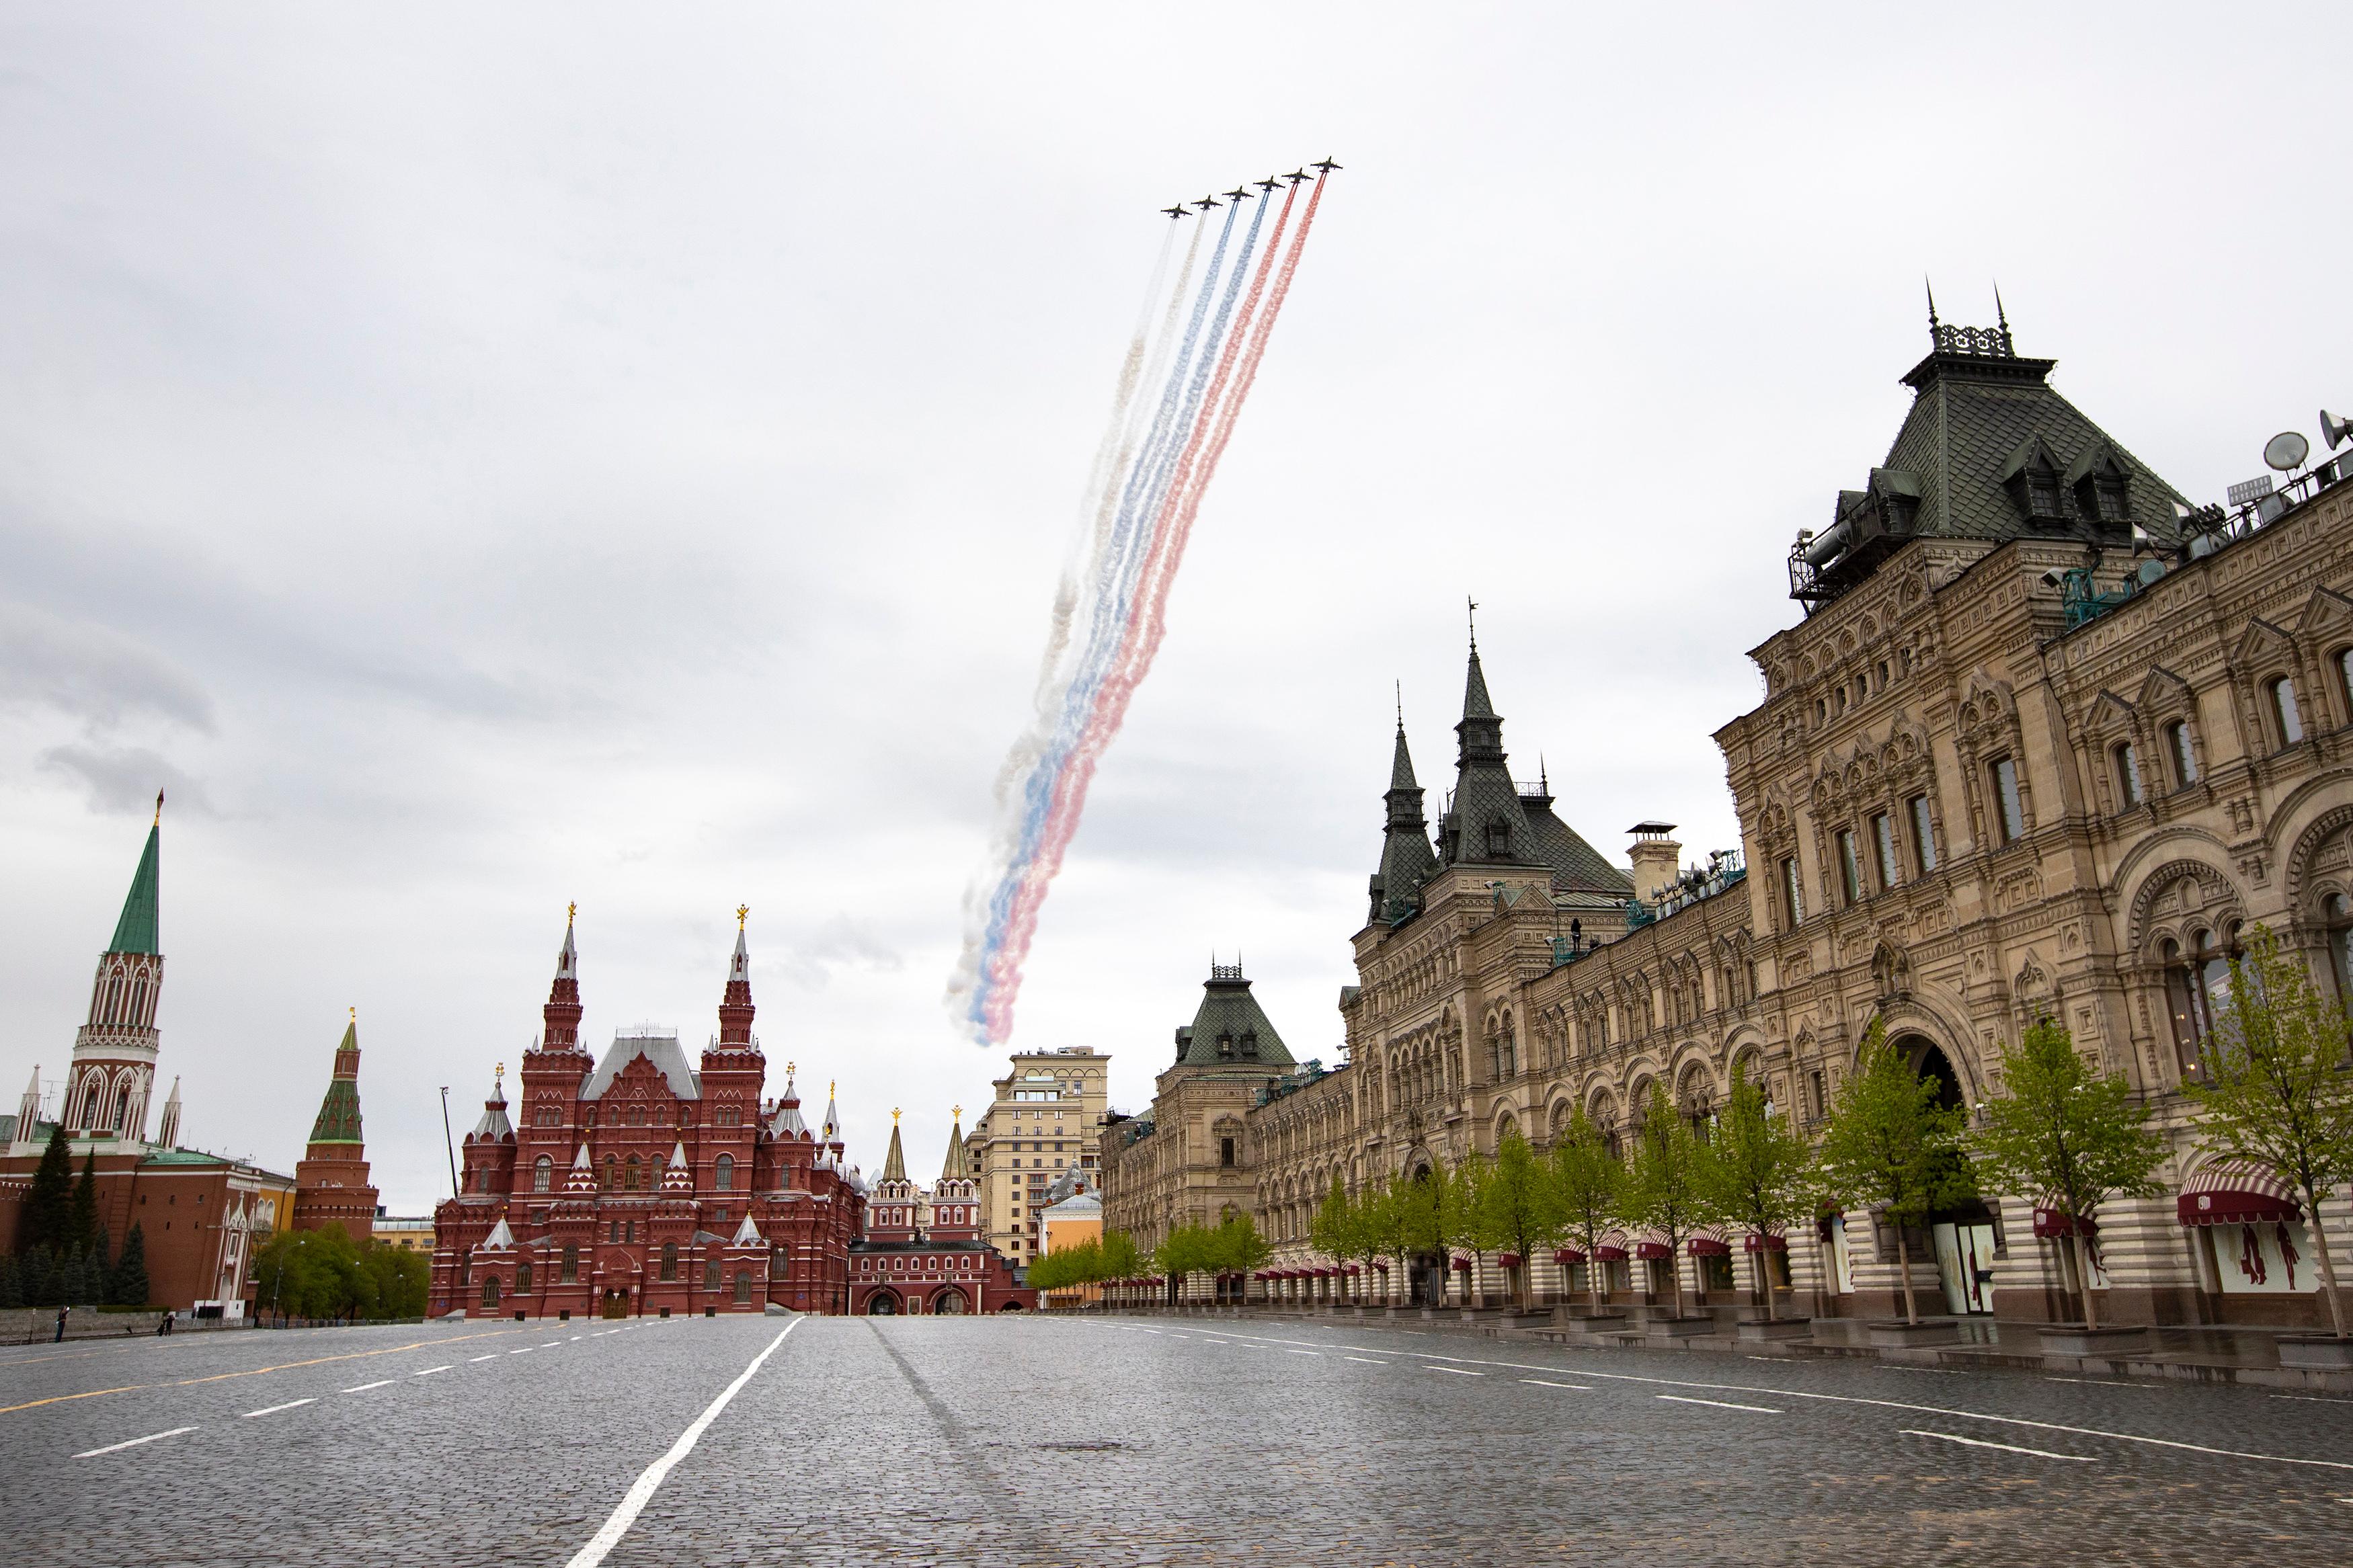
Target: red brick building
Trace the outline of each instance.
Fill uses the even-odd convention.
[[[940,1177],[927,1194],[908,1178],[895,1111],[885,1169],[869,1194],[864,1234],[849,1254],[850,1311],[869,1315],[927,1314],[946,1315],[1035,1309],[1035,1292],[1021,1283],[1012,1264],[984,1238],[978,1183],[970,1175],[959,1119],[954,1126]]]
[[[297,1163],[294,1227],[305,1231],[340,1225],[362,1247],[371,1239],[378,1194],[370,1184],[370,1166],[365,1158],[357,1082],[360,1057],[354,1014],[337,1049],[332,1079],[314,1124],[304,1159]]]
[[[55,1113],[49,1112],[37,1065],[15,1117],[0,1116],[0,1247],[14,1248],[25,1195],[55,1126],[62,1121],[77,1174],[88,1160],[94,1168],[100,1220],[116,1254],[135,1223],[141,1229],[153,1304],[239,1317],[248,1307],[250,1258],[271,1234],[290,1223],[294,1184],[290,1178],[240,1160],[179,1147],[182,1105],[176,1079],[163,1107],[155,1138],[146,1135],[161,1042],[158,1023],[164,961],[160,947],[160,801],[115,931],[98,963],[84,1021],[78,1028]]]
[[[460,1194],[438,1205],[430,1311],[490,1316],[632,1316],[650,1313],[761,1312],[770,1304],[811,1312],[841,1312],[849,1307],[847,1258],[866,1207],[861,1184],[845,1163],[833,1105],[816,1134],[804,1122],[790,1073],[782,1097],[764,1099],[765,1058],[754,1036],[748,953],[739,910],[739,933],[719,1010],[720,1030],[692,1066],[672,1030],[621,1030],[599,1060],[578,1041],[581,1005],[573,928],[568,924],[539,1040],[524,1056],[513,1117],[501,1079],[465,1144]]]

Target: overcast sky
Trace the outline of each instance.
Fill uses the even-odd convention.
[[[1055,577],[1167,203],[1331,154],[1344,163],[1174,594],[1167,643],[1106,763],[1036,941],[1015,1042],[1112,1051],[1115,1102],[1145,1102],[1210,959],[1239,952],[1294,1055],[1337,1059],[1337,999],[1377,850],[1396,679],[1425,784],[1451,776],[1468,595],[1516,771],[1546,763],[1566,818],[1616,858],[1638,817],[1677,821],[1689,856],[1736,841],[1712,731],[1759,695],[1745,650],[1791,621],[1784,554],[1885,451],[1925,346],[1923,273],[1949,321],[1989,321],[1997,276],[2022,352],[2058,357],[2057,385],[2175,486],[2200,500],[2258,471],[2264,437],[2353,402],[2342,14],[2119,7],[1859,7],[1796,22],[1757,7],[1573,16],[1563,6],[1108,7],[92,6],[14,3],[0,10],[0,1100],[62,1068],[160,785],[164,786],[163,1079],[183,1079],[187,1142],[291,1171],[354,1005],[374,1177],[397,1213],[447,1191],[437,1086],[462,1132],[535,1032],[568,902],[576,900],[587,1039],[644,1019],[710,1035],[737,903],[748,903],[763,1046],[818,1100],[838,1077],[854,1158],[876,1170],[895,1103],[924,1162],[1003,1065],[962,1041],[941,1003],[1004,749],[1024,717]]]

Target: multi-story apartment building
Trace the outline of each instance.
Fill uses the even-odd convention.
[[[1096,1135],[1106,1109],[1110,1057],[1083,1047],[1068,1047],[1048,1051],[1014,1053],[1007,1076],[994,1080],[992,1103],[976,1121],[965,1142],[968,1174],[979,1184],[985,1239],[1018,1264],[1034,1259],[1040,1250],[1039,1215],[1048,1203],[1048,1189],[1070,1167],[1092,1173],[1097,1166]]]
[[[1718,731],[1744,843],[1686,872],[1663,824],[1639,825],[1630,902],[1613,921],[1521,826],[1543,785],[1511,786],[1483,672],[1472,649],[1453,805],[1429,846],[1401,741],[1369,921],[1354,938],[1358,983],[1343,992],[1348,1068],[1264,1083],[1242,1119],[1253,1208],[1284,1261],[1306,1258],[1305,1221],[1335,1173],[1356,1186],[1489,1151],[1511,1125],[1543,1145],[1578,1105],[1620,1133],[1656,1084],[1697,1119],[1726,1093],[1736,1062],[1805,1126],[1818,1121],[1874,1017],[1950,1103],[1975,1106],[1995,1089],[2000,1050],[2041,1017],[2063,1021],[2085,1057],[2128,1078],[2172,1142],[2164,1197],[2104,1205],[2093,1252],[2105,1317],[2144,1321],[2315,1321],[2312,1223],[2325,1218],[2334,1249],[2353,1252],[2353,1217],[2338,1201],[2314,1217],[2267,1177],[2203,1157],[2182,1085],[2197,1073],[2233,944],[2259,921],[2306,953],[2323,984],[2353,998],[2353,460],[2326,461],[2223,509],[2194,507],[2048,384],[2052,362],[2019,356],[2008,331],[1932,326],[1933,351],[1905,377],[1915,399],[1886,457],[1791,553],[1792,590],[1806,617],[1753,650],[1765,700]],[[1679,1258],[1647,1236],[1615,1237],[1599,1258],[1536,1265],[1542,1289],[1580,1288],[1593,1267],[1618,1290],[1663,1293],[1672,1268],[1717,1300],[1743,1294],[1752,1247],[1819,1312],[1884,1311],[1899,1290],[1894,1228],[1858,1210],[1784,1238],[1704,1234]],[[2072,1221],[2035,1194],[1990,1194],[1931,1215],[1914,1238],[1918,1284],[1953,1311],[2034,1319],[2069,1313]],[[1105,1169],[1110,1224],[1144,1223],[1124,1163]],[[1435,1257],[1416,1272],[1422,1291],[1444,1278]]]

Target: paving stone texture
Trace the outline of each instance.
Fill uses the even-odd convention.
[[[613,1564],[1676,1563],[2333,1564],[2353,1560],[2353,1399],[2289,1398],[2263,1389],[2057,1380],[2041,1375],[1508,1344],[1465,1332],[1273,1322],[1214,1325],[1115,1317],[791,1321],[791,1332],[678,1464],[604,1561]],[[0,1540],[13,1563],[567,1564],[651,1466],[787,1324],[741,1318],[627,1324],[477,1324],[241,1333],[0,1350]]]

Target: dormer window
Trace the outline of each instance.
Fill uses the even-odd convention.
[[[1220,1059],[1232,1059],[1235,1053],[1235,1042],[1229,1032],[1219,1036],[1217,1041],[1218,1054]]]
[[[1240,1042],[1241,1053],[1245,1059],[1256,1059],[1259,1055],[1259,1041],[1254,1030],[1245,1031]]]
[[[2103,441],[2085,453],[2070,469],[2065,481],[2073,490],[2078,514],[2107,526],[2129,521],[2128,474],[2107,444]]]
[[[2060,467],[2041,437],[2030,437],[2012,451],[2001,472],[2000,480],[2022,517],[2031,524],[2052,525],[2065,521]]]
[[[1487,853],[1493,858],[1505,858],[1511,854],[1511,830],[1508,821],[1498,819],[1487,823],[1485,833]]]

